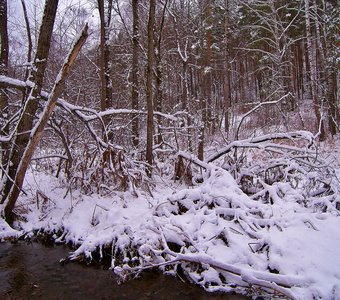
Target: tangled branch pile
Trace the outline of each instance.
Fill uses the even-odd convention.
[[[294,299],[313,296],[323,296],[320,291],[312,288],[315,281],[302,269],[293,270],[284,266],[285,259],[281,249],[273,240],[282,238],[291,241],[286,235],[292,230],[306,230],[312,234],[317,232],[319,222],[339,215],[339,206],[340,182],[335,169],[318,155],[311,135],[305,132],[283,136],[289,143],[277,143],[278,135],[268,136],[252,140],[234,142],[237,147],[228,147],[229,158],[224,160],[221,167],[203,162],[185,153],[179,153],[180,157],[189,163],[182,170],[191,168],[190,172],[199,174],[199,169],[205,169],[203,176],[193,177],[194,186],[174,193],[153,207],[153,212],[138,229],[129,224],[119,225],[120,230],[115,231],[112,246],[112,268],[124,279],[147,268],[159,267],[164,271],[176,274],[184,274],[186,278],[210,291],[235,291],[253,295],[260,290],[270,296],[279,295]],[[78,257],[89,245],[85,243],[73,254],[73,258]],[[305,141],[305,146],[301,145],[301,139]]]

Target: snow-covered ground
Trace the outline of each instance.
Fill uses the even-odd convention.
[[[177,182],[156,178],[156,188],[151,193],[139,191],[138,197],[128,192],[115,192],[105,197],[95,194],[87,197],[76,190],[69,189],[57,179],[42,172],[31,171],[27,174],[24,188],[26,195],[21,195],[15,211],[24,217],[16,223],[17,230],[12,229],[0,218],[0,240],[12,236],[31,235],[42,232],[51,234],[56,241],[75,244],[76,250],[71,254],[72,258],[84,257],[90,259],[96,249],[100,253],[112,251],[112,267],[115,272],[123,276],[155,265],[170,273],[175,273],[179,266],[192,281],[211,291],[237,291],[255,295],[259,293],[259,287],[268,292],[269,298],[275,296],[296,299],[340,299],[340,212],[335,206],[340,200],[339,194],[323,200],[326,208],[320,210],[316,199],[311,199],[308,206],[302,194],[303,188],[291,189],[287,182],[277,182],[271,185],[262,182],[265,191],[273,201],[265,203],[243,193],[234,178],[224,169],[211,165],[205,173],[203,183],[189,188]],[[335,165],[335,179],[340,177],[340,167]]]

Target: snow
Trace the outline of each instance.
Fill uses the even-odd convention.
[[[112,250],[112,270],[121,275],[153,266],[170,271],[164,266],[181,264],[192,281],[211,291],[230,291],[247,292],[240,287],[260,286],[267,292],[276,292],[293,299],[340,299],[340,237],[338,233],[340,226],[340,213],[334,207],[334,198],[320,200],[311,196],[307,205],[300,205],[306,199],[302,183],[293,190],[287,182],[278,182],[271,184],[259,180],[259,184],[273,199],[273,203],[258,201],[259,193],[249,196],[242,192],[239,185],[229,172],[217,166],[199,161],[192,156],[181,153],[179,154],[206,169],[203,183],[190,187],[167,180],[154,178],[156,186],[152,198],[148,192],[139,191],[138,197],[129,192],[114,191],[110,196],[105,197],[97,194],[83,195],[77,190],[68,191],[62,180],[32,169],[26,176],[24,188],[27,195],[21,195],[15,210],[27,219],[15,223],[16,230],[12,229],[0,217],[0,240],[25,235],[30,236],[39,232],[51,234],[58,243],[72,243],[76,248],[70,257],[74,259],[81,257],[91,260],[94,250],[102,254],[104,248]],[[321,175],[316,172],[306,176],[305,184]],[[326,211],[319,210],[317,200],[325,203],[329,201]],[[298,164],[294,163],[288,168],[290,173]],[[300,132],[301,136],[310,139],[308,134]],[[338,166],[333,172],[339,176]],[[175,243],[179,249],[172,249]],[[337,193],[335,200],[340,201]]]
[[[1,217],[0,220],[0,241],[13,238],[17,238],[19,235],[20,234],[19,231],[12,229]]]
[[[274,229],[270,234],[271,242],[273,246],[269,254],[269,258],[272,268],[279,268],[282,272],[291,274],[302,275],[308,279],[311,284],[308,289],[304,289],[302,293],[302,299],[311,299],[314,297],[321,299],[340,299],[339,287],[340,277],[340,262],[339,258],[340,242],[340,236],[335,232],[340,225],[340,218],[335,216],[330,216],[322,221],[314,217],[312,227],[302,223],[293,227],[287,228],[284,233]]]

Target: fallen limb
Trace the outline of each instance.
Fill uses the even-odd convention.
[[[206,163],[210,163],[212,162],[236,148],[272,148],[276,147],[279,148],[283,148],[290,151],[305,152],[315,153],[316,152],[308,149],[314,144],[314,138],[313,134],[307,131],[295,131],[297,132],[277,133],[268,134],[257,137],[241,140],[239,140],[232,142],[228,145],[215,153],[206,159]],[[295,139],[302,139],[308,142],[306,150],[296,147],[271,143],[272,144],[264,144],[260,146],[259,144],[269,141],[278,140],[292,140]]]
[[[274,274],[267,272],[256,271],[236,266],[218,261],[206,254],[198,253],[194,253],[186,254],[176,253],[167,248],[163,252],[175,258],[168,261],[156,264],[151,264],[143,266],[121,268],[119,267],[115,268],[115,273],[120,274],[125,272],[132,273],[153,268],[163,267],[169,265],[174,265],[181,262],[187,262],[208,265],[214,269],[230,273],[239,277],[244,282],[250,286],[255,285],[264,288],[268,288],[292,299],[296,299],[293,293],[288,288],[303,286],[309,283],[308,281],[296,276]]]
[[[77,115],[85,121],[88,122],[100,119],[106,116],[118,115],[129,114],[138,114],[147,115],[147,112],[142,110],[124,109],[110,109],[103,111],[99,112],[94,109],[89,108],[80,106],[74,105],[61,98],[57,98],[56,105],[61,108],[70,113],[77,113]],[[21,91],[25,91],[29,87],[33,87],[33,83],[29,81],[23,81],[6,76],[2,75],[0,77],[0,88],[12,88],[17,89]],[[153,115],[162,117],[171,121],[178,121],[180,120],[178,116],[182,114],[184,115],[188,113],[184,112],[180,112],[173,115],[155,111]],[[46,91],[42,91],[41,94],[42,99],[47,100],[50,94]]]

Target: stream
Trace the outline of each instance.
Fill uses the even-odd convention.
[[[162,274],[155,271],[143,273],[141,277],[118,285],[111,271],[102,265],[88,266],[78,263],[70,263],[63,265],[59,263],[60,259],[67,256],[70,250],[67,246],[45,246],[39,243],[17,242],[19,243],[0,243],[0,299],[49,299],[74,299],[116,299],[159,300],[163,299],[192,300],[218,299],[231,300],[247,300],[248,298],[240,295],[218,294],[208,293],[196,286],[182,282],[180,279]]]

